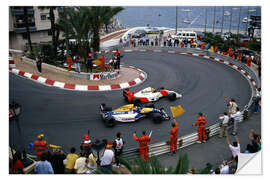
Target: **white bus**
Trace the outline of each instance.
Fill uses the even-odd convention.
[[[193,31],[178,31],[176,35],[171,35],[172,38],[183,39],[188,39],[192,40],[190,39],[197,40],[197,33]]]

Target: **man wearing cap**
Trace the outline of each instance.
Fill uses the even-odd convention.
[[[40,160],[41,153],[42,154],[48,149],[48,145],[46,141],[44,139],[43,141],[44,134],[40,134],[36,137],[38,138],[34,143],[33,149],[37,150],[36,151],[37,159],[37,161],[41,161]]]
[[[177,149],[178,132],[178,122],[177,124],[176,119],[174,119],[174,121],[172,123],[172,129],[170,131],[170,152],[175,154]]]
[[[91,148],[91,144],[92,146],[90,138],[88,134],[85,134],[83,138],[83,141],[80,147],[81,151],[85,152],[85,153],[87,157],[92,153]]]
[[[148,155],[149,147],[148,149],[148,144],[150,141],[151,140],[149,136],[145,134],[147,133],[146,132],[144,129],[142,132],[142,136],[139,138],[136,137],[136,132],[134,132],[133,136],[134,140],[139,142],[139,149],[141,157],[146,161],[148,161],[149,160]]]
[[[207,122],[205,118],[201,112],[197,114],[199,115],[197,120],[196,123],[193,124],[193,126],[198,126],[198,139],[197,143],[206,142],[205,129],[205,125]],[[203,140],[202,138],[203,136]]]

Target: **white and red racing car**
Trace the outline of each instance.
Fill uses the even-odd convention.
[[[153,102],[159,100],[160,98],[167,97],[171,100],[174,100],[182,97],[182,95],[176,92],[169,90],[167,90],[163,88],[155,89],[151,87],[148,87],[136,93],[133,92],[128,89],[126,89],[123,91],[123,95],[128,102],[135,104],[142,102],[143,103],[149,102]]]

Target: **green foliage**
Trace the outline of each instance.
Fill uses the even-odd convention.
[[[189,165],[189,161],[187,155],[188,154],[184,154],[184,155],[183,157],[180,153],[179,155],[178,162],[176,168],[174,170],[174,174],[186,174],[188,171]]]
[[[211,171],[213,166],[209,163],[207,163],[205,168],[200,171],[199,174],[211,174]]]
[[[246,46],[247,48],[254,51],[259,52],[261,51],[261,42],[259,41],[250,41]]]

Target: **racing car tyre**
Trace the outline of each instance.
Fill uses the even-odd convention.
[[[162,115],[158,114],[159,113],[154,113],[152,116],[154,123],[161,123],[163,119]]]
[[[172,93],[168,95],[169,100],[173,101],[174,100],[176,99],[176,94],[174,93]]]
[[[115,126],[115,119],[112,117],[107,118],[105,119],[105,123],[107,127],[111,127]]]
[[[133,104],[136,105],[140,104],[141,100],[140,102],[140,99],[136,98],[135,97],[132,101]]]
[[[108,112],[108,111],[112,111],[112,107],[106,106],[106,104],[103,104],[103,111]]]
[[[149,108],[154,108],[154,103],[147,103],[143,106]]]

